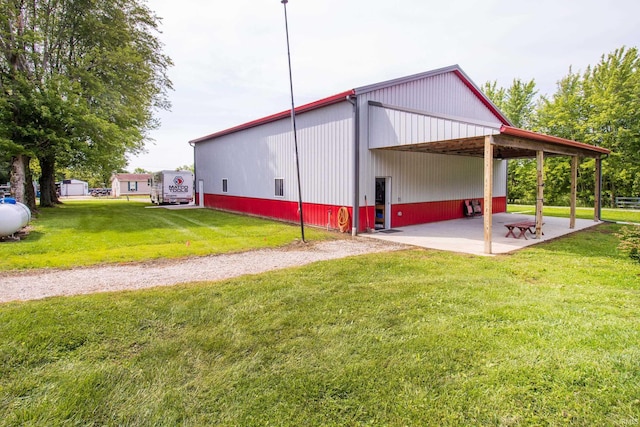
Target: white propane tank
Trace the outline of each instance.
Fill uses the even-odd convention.
[[[0,199],[0,237],[10,236],[24,227],[28,224],[31,218],[31,212],[27,206],[19,202],[17,202],[11,199]]]

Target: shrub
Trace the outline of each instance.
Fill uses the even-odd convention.
[[[615,234],[622,240],[618,246],[619,250],[628,254],[630,258],[640,263],[640,226],[631,225],[629,226],[625,226],[621,228],[619,233]]]

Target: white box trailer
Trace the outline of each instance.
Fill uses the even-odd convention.
[[[151,202],[155,204],[183,204],[193,202],[194,198],[194,177],[192,172],[187,170],[174,171],[168,170],[157,172],[152,174],[150,181],[150,194]]]

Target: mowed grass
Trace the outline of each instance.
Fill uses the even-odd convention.
[[[631,209],[601,208],[601,219],[605,221],[620,222],[628,222],[640,224],[640,209],[635,210]],[[570,215],[570,207],[544,206],[543,211],[543,215],[558,217],[564,217],[568,218]],[[530,215],[535,215],[536,207],[532,205],[518,205],[508,204],[507,211],[511,213],[520,213]],[[576,217],[583,219],[594,219],[594,208],[576,207]]]
[[[478,257],[426,250],[415,250],[355,257],[215,283],[205,283],[141,291],[60,298],[0,305],[0,425],[55,425],[388,426],[485,426],[624,426],[640,424],[640,266],[616,251],[618,225],[606,224],[505,256]]]
[[[259,248],[284,246],[300,239],[300,228],[294,225],[205,209],[181,209],[177,210],[152,207],[146,200],[104,200],[68,201],[56,208],[42,209],[31,225],[32,229],[23,241],[16,243],[10,242],[0,243],[0,271],[8,270],[53,267],[66,268],[103,263],[113,263],[216,254]],[[337,237],[321,230],[306,227],[305,234],[308,239],[323,239]]]

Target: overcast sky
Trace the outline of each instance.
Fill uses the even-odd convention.
[[[438,2],[426,0],[290,0],[287,6],[295,101],[297,106],[354,88],[447,66],[458,64],[477,85],[496,80],[499,86],[509,87],[514,78],[535,79],[540,94],[554,94],[557,81],[567,75],[570,65],[575,72],[597,63],[602,55],[623,46],[636,47],[640,45],[640,0],[451,0]],[[193,164],[193,150],[188,144],[189,140],[291,108],[286,48],[284,7],[279,0],[147,0],[149,6],[162,20],[160,37],[174,63],[169,73],[175,89],[169,94],[173,109],[157,114],[163,124],[149,135],[155,141],[147,144],[147,153],[131,158],[128,169],[141,168],[154,171]]]

